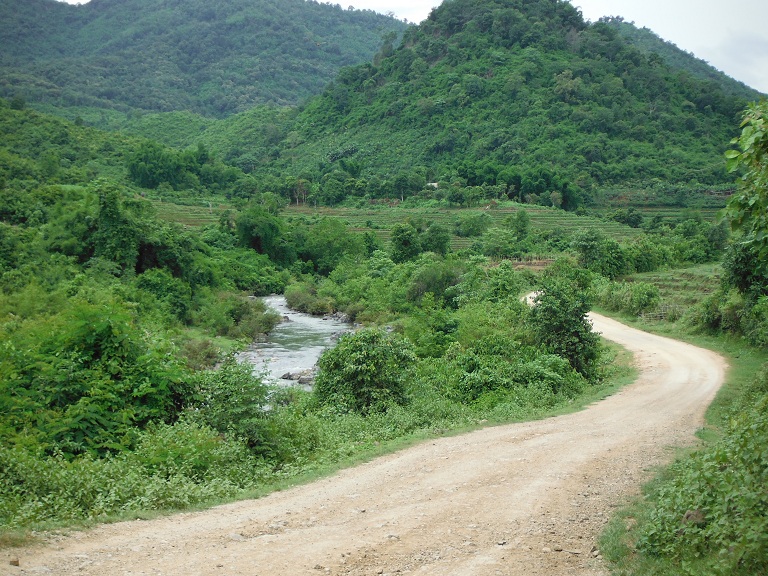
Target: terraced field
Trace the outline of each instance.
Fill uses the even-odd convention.
[[[156,200],[152,201],[158,216],[158,217],[166,221],[179,223],[191,227],[201,227],[209,224],[213,224],[217,223],[222,213],[229,209],[233,209],[229,205],[213,202],[197,205],[184,205]]]
[[[598,229],[608,236],[617,240],[626,240],[642,233],[638,230],[617,222],[586,216],[581,216],[555,209],[529,205],[510,205],[488,208],[404,208],[397,206],[376,205],[366,208],[297,206],[293,204],[284,210],[283,215],[287,218],[337,217],[357,232],[373,231],[383,243],[389,240],[391,228],[396,224],[411,219],[420,219],[428,223],[439,222],[452,231],[456,220],[469,213],[485,212],[496,225],[501,225],[507,217],[522,209],[529,214],[532,229],[549,230],[560,229],[567,234],[581,228]],[[155,208],[162,219],[193,227],[216,223],[223,212],[232,207],[224,203],[210,202],[198,205],[182,205],[159,201],[154,201]],[[457,250],[468,248],[475,239],[453,236],[452,249]]]
[[[681,317],[683,313],[717,291],[720,286],[723,272],[721,264],[717,263],[711,263],[692,266],[680,269],[635,274],[631,276],[631,281],[641,281],[656,285],[660,291],[661,303],[657,310],[644,316],[647,320],[673,319]]]
[[[388,240],[392,226],[409,218],[419,218],[427,222],[438,222],[452,230],[457,219],[468,213],[484,212],[490,216],[495,225],[501,225],[507,217],[523,209],[530,215],[531,229],[552,230],[558,228],[568,233],[581,228],[592,229],[597,228],[608,236],[620,241],[639,235],[640,231],[614,221],[606,221],[586,216],[580,216],[560,210],[536,206],[522,205],[507,206],[487,209],[436,208],[407,208],[383,206],[374,206],[366,209],[341,207],[328,208],[324,207],[316,208],[294,205],[285,210],[285,216],[332,216],[345,221],[352,229],[362,232],[372,230],[383,242]],[[462,238],[455,236],[452,240],[452,249],[460,249],[468,247],[474,240],[470,238]]]

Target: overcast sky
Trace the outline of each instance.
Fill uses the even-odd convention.
[[[605,15],[620,16],[640,27],[647,27],[664,39],[691,53],[732,77],[764,93],[768,93],[768,0],[570,0],[572,4],[580,8],[585,19],[595,21]],[[351,5],[359,9],[370,9],[383,13],[393,13],[399,18],[418,23],[427,17],[432,8],[440,4],[440,0],[330,0],[345,7]],[[73,3],[82,3],[82,0],[64,0]]]

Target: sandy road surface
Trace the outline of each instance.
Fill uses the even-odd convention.
[[[607,573],[595,547],[597,536],[616,505],[646,477],[651,466],[670,457],[668,446],[689,443],[724,376],[725,362],[714,353],[631,329],[611,320],[593,314],[595,330],[635,352],[641,376],[636,383],[579,413],[530,423],[490,428],[462,436],[438,439],[336,474],[332,477],[256,500],[222,506],[205,512],[180,514],[152,521],[136,521],[107,525],[35,548],[2,552],[0,574],[98,575],[229,576],[365,575],[388,574],[438,575],[587,575]],[[9,556],[19,557],[20,567],[8,567]]]

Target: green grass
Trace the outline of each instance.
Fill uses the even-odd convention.
[[[153,200],[152,202],[159,218],[166,221],[178,223],[187,226],[195,228],[217,223],[222,213],[232,207],[223,201],[205,201],[201,200],[198,204],[180,204],[159,200]]]
[[[610,566],[612,576],[681,576],[681,565],[669,559],[641,553],[635,547],[641,528],[649,523],[653,504],[659,491],[671,477],[671,468],[665,467],[656,470],[654,478],[642,487],[642,494],[629,500],[614,514],[601,535],[599,547]],[[723,427],[742,393],[750,384],[759,370],[768,360],[768,352],[756,350],[732,339],[687,334],[680,329],[660,331],[667,335],[718,352],[726,358],[729,368],[726,374],[726,380],[706,413],[706,425],[696,434],[700,439],[699,447],[678,450],[676,457],[679,461],[684,458],[697,448],[704,448],[721,438]],[[690,566],[685,574],[702,575],[713,574],[710,558],[706,558],[694,566]],[[642,329],[649,329],[646,324]]]

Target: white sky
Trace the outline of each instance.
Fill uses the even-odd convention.
[[[620,16],[640,27],[647,27],[664,39],[706,61],[716,68],[754,88],[768,94],[768,0],[568,0],[582,11],[584,18],[595,22],[602,16]],[[329,0],[345,7],[351,5],[359,9],[371,9],[381,13],[394,13],[397,17],[416,23],[426,18],[433,7],[441,4],[440,0]],[[83,3],[83,0],[64,0],[70,3]]]

